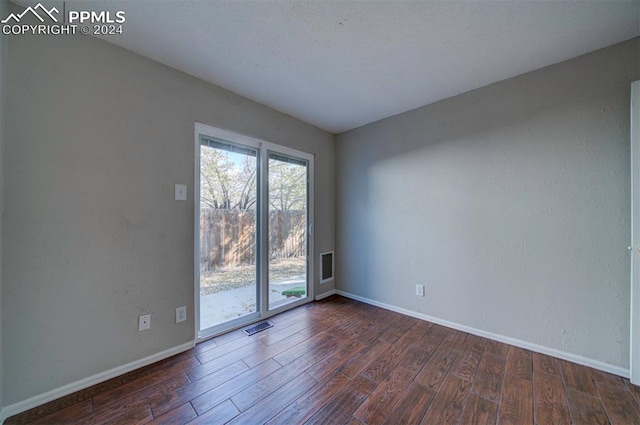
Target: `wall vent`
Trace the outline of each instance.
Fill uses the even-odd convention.
[[[273,327],[273,326],[270,322],[266,321],[264,322],[260,322],[255,325],[245,329],[242,331],[249,336],[250,336],[267,329]]]
[[[335,264],[334,257],[334,252],[333,251],[320,254],[320,283],[324,283],[333,280],[334,276],[334,268]]]

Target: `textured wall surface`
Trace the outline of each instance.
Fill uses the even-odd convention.
[[[627,368],[629,353],[629,260],[627,250],[630,229],[629,120],[630,83],[640,77],[638,38],[398,115],[340,135],[336,144],[338,289],[385,303],[487,331]],[[415,284],[426,285],[426,298],[415,297]]]
[[[83,36],[20,36],[9,39],[8,97],[6,159],[6,210],[3,238],[5,257],[3,298],[5,406],[192,340],[194,336],[193,229],[194,121],[216,125],[315,154],[316,181],[315,253],[334,249],[334,136],[309,125],[103,41]],[[174,183],[188,183],[188,202],[174,202]],[[138,333],[137,316],[143,313],[152,313],[152,330]],[[186,304],[189,320],[175,325],[175,308]],[[316,276],[316,293],[334,288],[320,287]]]

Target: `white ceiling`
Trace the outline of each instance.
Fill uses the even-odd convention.
[[[103,37],[108,41],[190,74],[334,133],[339,133],[390,116],[640,35],[640,1],[609,0],[569,1],[476,0],[472,1],[280,1],[185,1],[147,1],[83,0],[78,2],[67,1],[67,10],[84,5],[85,10],[125,10],[124,35]]]

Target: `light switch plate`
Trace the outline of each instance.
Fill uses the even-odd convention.
[[[175,200],[186,201],[187,199],[187,185],[179,184],[175,184]]]

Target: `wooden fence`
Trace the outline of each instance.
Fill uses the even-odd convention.
[[[255,211],[249,210],[232,210],[207,208],[201,210],[200,219],[200,249],[201,271],[208,271],[223,267],[230,267],[255,264],[256,258],[256,223]],[[302,256],[306,254],[306,215],[305,211],[289,210],[285,211],[275,210],[269,212],[269,260]]]

